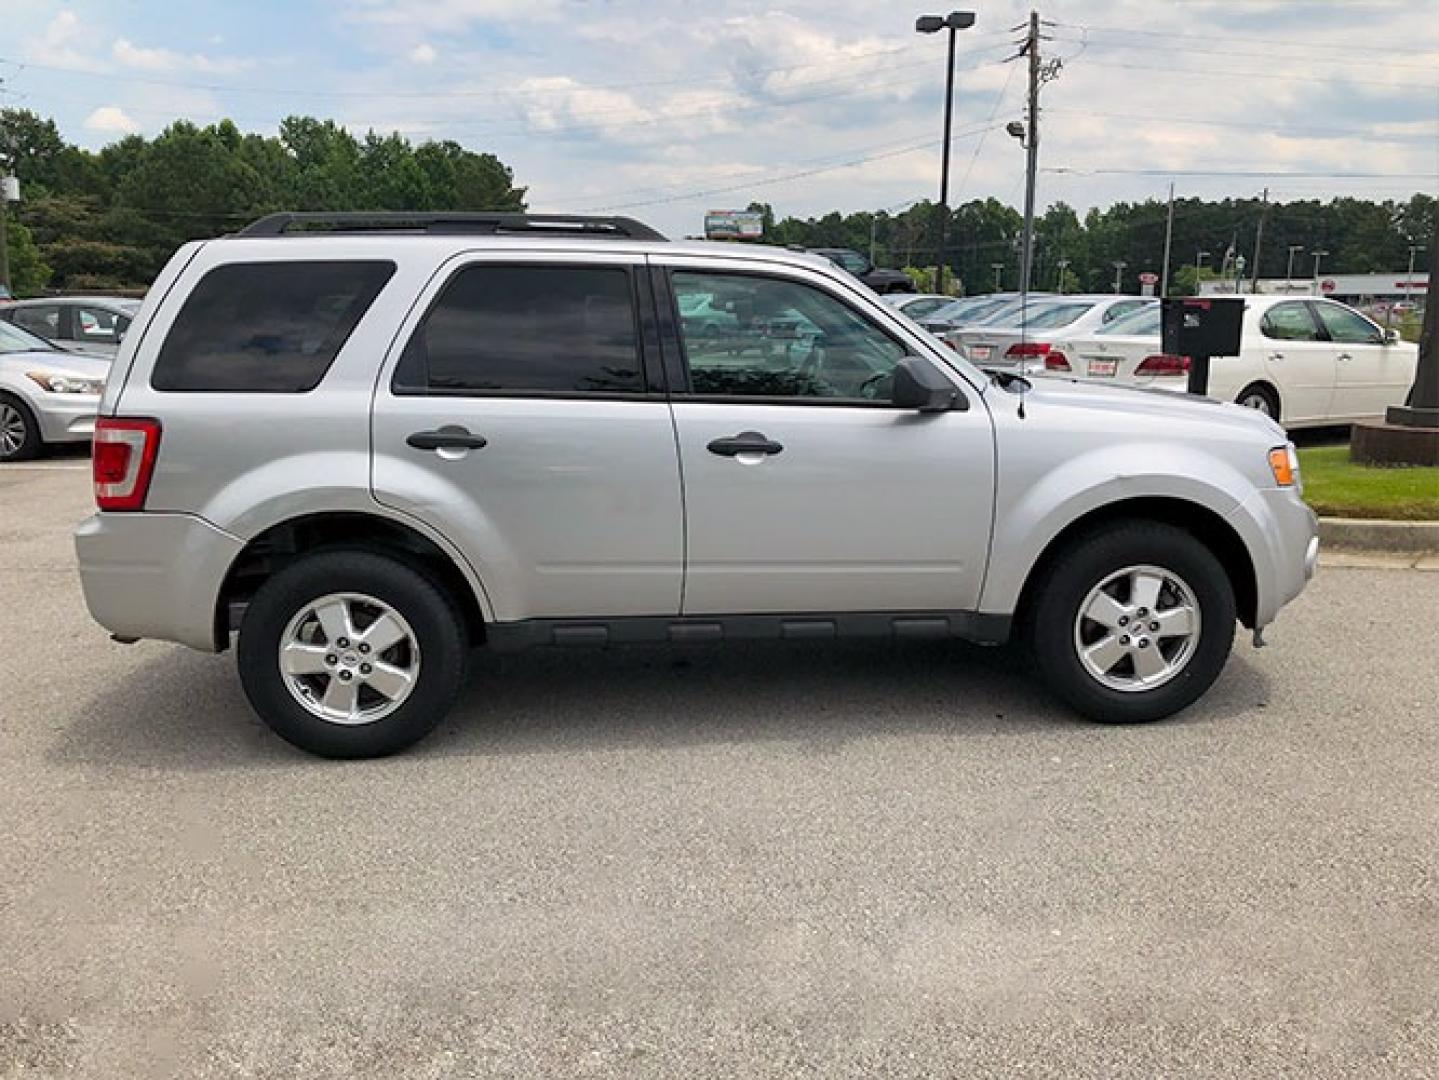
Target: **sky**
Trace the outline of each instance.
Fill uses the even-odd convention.
[[[94,149],[134,131],[152,136],[177,117],[205,123],[227,116],[245,130],[273,134],[281,117],[298,114],[333,118],[358,132],[398,130],[414,140],[452,139],[510,164],[534,211],[627,213],[676,236],[700,232],[705,211],[768,201],[780,216],[887,208],[938,195],[946,41],[914,32],[915,15],[947,10],[880,0],[420,0],[0,0],[0,103],[54,117],[67,139]],[[1265,186],[1277,201],[1347,194],[1389,199],[1439,190],[1439,24],[1429,0],[1043,0],[1043,58],[1060,64],[1041,92],[1039,206],[1062,200],[1079,209],[1166,195],[1171,180],[1180,196],[1257,196]],[[958,36],[950,204],[987,196],[1022,205],[1025,153],[1003,125],[1024,118],[1025,64],[1009,61],[1030,8],[1020,2],[973,4],[977,22]]]

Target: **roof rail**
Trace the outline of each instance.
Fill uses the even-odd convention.
[[[449,211],[348,211],[344,212],[279,212],[257,219],[234,235],[242,237],[276,237],[288,235],[343,234],[400,232],[448,235],[551,235],[662,241],[667,238],[649,226],[628,217],[603,217],[579,215]]]

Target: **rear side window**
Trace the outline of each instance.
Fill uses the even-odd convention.
[[[396,264],[386,261],[290,261],[230,264],[207,272],[186,300],[161,349],[151,377],[152,388],[163,391],[257,392],[292,393],[309,391],[318,384],[355,327],[394,272]]]
[[[464,267],[449,281],[408,342],[392,383],[396,394],[526,394],[635,393],[645,389],[639,353],[634,296],[629,272],[622,267],[486,265]]]

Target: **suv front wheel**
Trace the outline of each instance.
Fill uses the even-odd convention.
[[[428,577],[396,559],[365,551],[330,551],[302,558],[267,580],[247,607],[237,648],[239,671],[245,693],[258,714],[279,735],[300,748],[328,758],[380,757],[404,749],[426,735],[449,711],[464,682],[467,654],[464,623],[453,603]]]
[[[1084,536],[1056,555],[1038,588],[1031,631],[1036,663],[1050,688],[1082,715],[1103,722],[1140,722],[1164,718],[1194,703],[1216,680],[1232,648],[1237,605],[1227,573],[1213,553],[1190,533],[1166,524],[1135,521],[1116,524]]]

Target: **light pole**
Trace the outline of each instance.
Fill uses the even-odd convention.
[[[1412,302],[1413,282],[1414,269],[1417,253],[1424,250],[1424,245],[1410,245],[1408,249],[1409,253],[1409,261],[1405,284],[1405,299]]]
[[[944,29],[949,29],[940,194],[940,208],[935,285],[935,292],[943,295],[948,209],[948,190],[953,103],[954,69],[957,31],[974,25],[975,13],[965,11],[953,11],[946,16],[928,15],[916,19],[916,32],[932,34]]]
[[[991,264],[995,276],[994,281],[994,291],[999,292],[1001,288],[1001,277],[1004,263],[1000,262],[996,262]]]
[[[1112,265],[1115,267],[1114,294],[1120,294],[1122,290],[1122,278],[1123,270],[1129,265],[1124,261],[1114,261]]]
[[[0,177],[0,286],[4,286],[7,292],[12,292],[8,248],[8,206],[10,202],[18,202],[20,198],[20,190],[18,178],[6,175]]]
[[[1056,290],[1058,294],[1063,295],[1065,290],[1065,272],[1070,264],[1070,260],[1063,258],[1056,260],[1057,271],[1058,269],[1057,278]]]
[[[1286,290],[1287,292],[1289,283],[1292,279],[1293,264],[1296,253],[1304,251],[1303,245],[1288,245],[1288,257],[1286,273]]]
[[[1317,296],[1320,292],[1319,283],[1320,262],[1321,258],[1329,254],[1328,250],[1316,250],[1312,252],[1314,260],[1313,279],[1312,293]]]
[[[1195,295],[1200,295],[1202,291],[1200,284],[1200,274],[1204,264],[1211,256],[1211,252],[1201,250],[1196,252],[1195,267],[1196,271],[1195,278]]]

